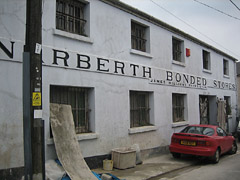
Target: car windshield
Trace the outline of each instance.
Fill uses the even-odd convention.
[[[203,135],[212,136],[214,134],[214,130],[213,128],[205,127],[193,126],[189,126],[187,127],[180,132],[182,133],[186,133],[199,134]]]

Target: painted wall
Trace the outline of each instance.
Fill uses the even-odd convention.
[[[10,54],[8,56],[0,47],[0,116],[0,145],[1,143],[0,152],[0,169],[14,168],[15,167],[23,166],[24,162],[23,157],[23,126],[22,103],[22,54],[25,35],[25,8],[26,4],[24,0],[14,0],[10,1],[6,0],[2,0],[0,3],[0,41],[8,50]],[[14,50],[11,50],[12,46]]]
[[[227,82],[235,86],[235,79],[233,70],[235,65],[233,61],[229,60],[230,70],[229,78],[224,78],[222,62],[224,57],[216,53],[210,49],[207,49],[184,38],[143,20],[137,17],[98,1],[90,1],[90,43],[59,36],[59,34],[54,33],[55,11],[53,2],[49,2],[44,6],[50,9],[49,14],[45,14],[44,18],[48,19],[45,26],[47,31],[44,42],[50,46],[43,49],[45,66],[43,74],[45,99],[44,104],[44,119],[48,119],[49,115],[49,88],[50,84],[89,87],[93,88],[94,95],[95,99],[93,99],[95,105],[92,113],[95,118],[91,120],[94,124],[93,132],[96,133],[97,138],[90,140],[80,141],[80,145],[87,148],[82,148],[83,155],[88,156],[99,155],[109,153],[111,149],[124,146],[130,146],[135,143],[139,144],[141,149],[148,149],[156,147],[169,145],[171,134],[180,130],[176,124],[172,124],[172,105],[171,103],[172,93],[182,93],[187,94],[188,108],[188,123],[199,123],[199,95],[211,95],[221,99],[225,96],[231,96],[232,104],[236,104],[235,100],[236,96],[235,91],[221,90],[221,86],[218,87],[218,81]],[[151,121],[157,128],[149,132],[129,134],[130,130],[129,93],[130,90],[148,91],[153,92],[153,109],[151,109],[152,117]],[[198,77],[206,78],[209,86],[216,87],[203,89],[195,88],[186,88],[160,85],[149,80],[149,74],[143,77],[142,67],[151,68],[151,72],[152,80],[166,79],[166,70],[172,71],[181,75],[184,73]],[[150,54],[140,55],[131,50],[131,20],[142,23],[150,27]],[[186,48],[191,49],[191,57],[185,57],[185,66],[180,66],[172,63],[172,35],[183,40]],[[57,59],[58,65],[54,64],[52,46],[56,50],[61,50],[68,53],[70,57],[67,61],[69,67],[66,67],[61,59]],[[202,69],[202,49],[209,51],[211,55],[211,71],[206,73]],[[79,58],[83,61],[81,67],[85,67],[91,64],[90,68],[86,69],[78,67],[78,55],[88,56],[90,62],[86,63],[86,58]],[[137,75],[133,77],[133,69],[129,68],[131,64],[140,65]],[[116,62],[124,63],[124,75],[120,68],[115,74]],[[51,142],[46,148],[53,149]],[[99,64],[105,64],[99,69],[97,71]],[[52,76],[47,75],[50,71]],[[49,136],[48,129],[46,136]],[[99,58],[104,59],[99,62]]]
[[[91,110],[90,120],[92,133],[78,135],[83,156],[87,157],[108,154],[114,148],[138,144],[142,150],[165,146],[169,145],[172,133],[182,129],[185,124],[199,124],[199,95],[207,95],[222,98],[226,96],[231,96],[233,120],[235,118],[236,100],[235,62],[211,50],[201,46],[187,39],[141,19],[133,15],[99,1],[89,0],[88,11],[89,25],[88,38],[62,32],[55,29],[55,0],[50,1],[44,1],[43,8],[43,74],[43,117],[45,121],[46,159],[56,158],[53,141],[50,137],[49,123],[50,111],[49,103],[50,97],[50,85],[59,85],[83,87],[91,88],[90,98]],[[5,145],[0,149],[0,156],[7,159],[0,162],[0,169],[23,166],[22,90],[22,54],[25,32],[25,0],[5,1],[0,2],[1,17],[0,28],[5,30],[0,32],[1,43],[11,52],[11,41],[14,41],[14,54],[13,58],[7,56],[4,51],[0,48],[0,83],[5,85],[0,87],[0,143]],[[151,92],[151,122],[154,127],[130,128],[129,94],[131,90]],[[150,53],[141,53],[131,50],[131,20],[142,23],[150,27]],[[187,122],[181,123],[172,123],[172,93],[181,93],[187,95]],[[172,36],[183,39],[185,48],[191,49],[191,57],[185,57],[185,65],[178,65],[172,61]],[[202,49],[209,51],[211,55],[211,71],[206,73],[202,69]],[[230,77],[223,76],[223,58],[229,60]],[[184,82],[184,76],[195,79],[195,83]],[[66,53],[70,56],[65,62],[62,58],[66,57]],[[58,58],[54,58],[55,52]],[[4,156],[6,152],[10,156]],[[16,150],[11,149],[16,146]]]

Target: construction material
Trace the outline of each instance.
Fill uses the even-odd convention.
[[[112,152],[113,167],[119,169],[125,169],[133,167],[137,166],[136,165],[136,150],[132,148],[123,147],[125,148],[121,148],[113,149]]]
[[[55,146],[57,155],[64,169],[70,178],[72,180],[97,180],[97,179],[92,173],[88,167],[81,153],[80,147],[78,142],[77,139],[74,126],[73,117],[71,107],[70,105],[54,104],[50,104],[50,118],[53,136]]]
[[[142,164],[142,161],[140,148],[138,144],[134,144],[130,147],[135,150],[136,150],[136,165],[141,164]]]
[[[58,180],[62,178],[66,173],[62,166],[58,165],[54,160],[48,160],[48,162],[47,160],[45,164],[46,172],[46,180]]]
[[[112,180],[112,176],[111,176],[107,174],[102,174],[101,176],[101,180]]]

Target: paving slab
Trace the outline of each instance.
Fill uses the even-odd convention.
[[[191,156],[182,158],[180,159],[174,159],[170,153],[169,154],[165,154],[157,155],[155,156],[144,160],[142,164],[136,166],[136,167],[123,170],[115,169],[111,171],[106,171],[102,169],[94,169],[93,171],[97,173],[110,173],[121,179],[132,180],[146,180],[150,178],[176,170],[190,166],[196,163],[196,158]]]

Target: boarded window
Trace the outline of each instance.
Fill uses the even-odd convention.
[[[203,69],[210,70],[210,53],[204,50],[202,51],[203,63]]]
[[[183,53],[182,55],[183,51],[183,41],[179,40],[175,38],[172,38],[172,52],[173,60],[181,62],[183,62]]]
[[[86,5],[86,4],[76,0],[56,0],[56,28],[58,29],[72,33],[86,36],[85,33],[85,27],[86,21],[84,18],[84,9]]]
[[[180,94],[173,94],[172,97],[172,104],[173,120],[174,124],[176,122],[186,121],[184,119],[184,95]]]
[[[149,94],[148,92],[144,92],[130,91],[130,112],[131,128],[134,127],[138,127],[143,126],[150,125],[150,117],[149,113],[150,109],[149,102]]]
[[[146,32],[146,27],[136,23],[135,22],[131,22],[131,35],[132,49],[140,50],[141,51],[146,52],[146,34],[145,36]]]
[[[71,105],[72,109],[73,116],[76,132],[77,133],[82,133],[89,132],[89,114],[90,112],[88,100],[88,95],[89,89],[87,88],[72,87],[58,86],[50,86],[50,102],[53,103],[64,104]]]

